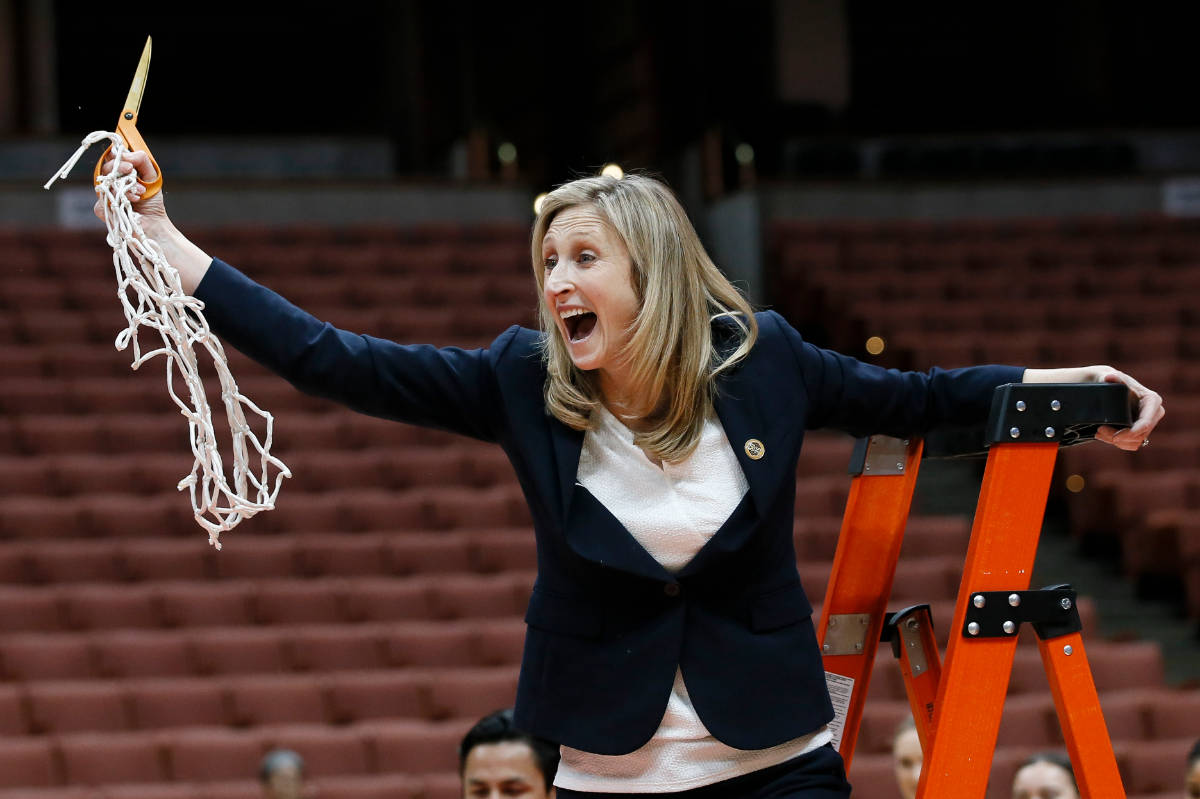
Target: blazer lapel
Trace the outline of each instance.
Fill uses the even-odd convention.
[[[778,483],[778,471],[787,462],[780,440],[770,434],[779,425],[768,425],[753,392],[746,389],[743,370],[738,369],[735,374],[722,381],[718,395],[714,403],[716,412],[749,486],[749,493],[760,518],[767,514],[774,498]]]

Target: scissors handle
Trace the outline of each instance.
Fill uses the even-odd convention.
[[[115,130],[124,140],[130,151],[140,150],[146,152],[156,173],[155,179],[149,183],[139,178],[139,182],[146,188],[142,196],[143,201],[152,197],[161,190],[163,179],[162,172],[145,142],[136,128],[136,114],[127,110],[122,113]],[[94,178],[98,178],[103,162],[111,150],[111,145],[99,159],[94,170]]]

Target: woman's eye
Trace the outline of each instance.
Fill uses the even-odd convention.
[[[580,263],[584,263],[593,261],[597,258],[594,254],[590,253],[583,253],[579,256],[578,260]]]
[[[546,258],[544,261],[544,267],[547,271],[551,270],[556,266],[557,262],[557,258]]]

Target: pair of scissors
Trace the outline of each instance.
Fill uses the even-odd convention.
[[[116,133],[122,136],[130,151],[140,150],[146,152],[156,172],[156,177],[152,182],[138,181],[146,188],[141,199],[146,200],[158,193],[161,189],[163,180],[162,172],[139,133],[136,126],[140,105],[145,87],[151,55],[152,37],[148,37],[125,103],[116,127]],[[97,162],[94,172],[94,178],[99,178],[102,165],[111,150],[111,145]]]

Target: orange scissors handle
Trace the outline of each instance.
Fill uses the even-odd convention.
[[[149,157],[156,174],[154,180],[148,183],[139,177],[139,181],[145,188],[142,199],[148,199],[160,191],[163,180],[161,171],[137,129],[136,124],[147,77],[152,47],[152,38],[148,37],[130,89],[116,127],[116,132],[121,135],[130,151],[143,150]],[[111,145],[97,162],[94,172],[94,178],[98,180],[103,162],[111,150]]]
[[[153,181],[147,182],[139,178],[139,182],[146,188],[141,200],[146,200],[158,193],[161,189],[163,182],[162,172],[136,127],[136,114],[127,110],[121,114],[116,130],[123,138],[130,151],[140,150],[146,152],[157,175]],[[94,170],[94,178],[99,178],[101,167],[111,151],[111,145],[99,159]]]

